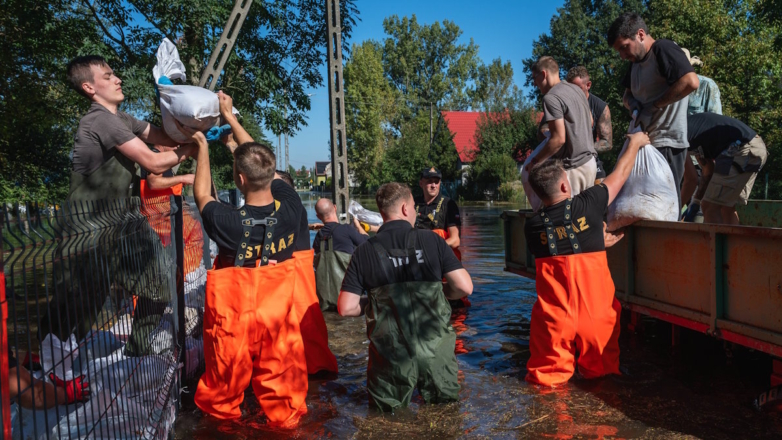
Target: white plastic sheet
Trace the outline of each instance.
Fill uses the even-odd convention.
[[[379,226],[383,224],[383,220],[381,215],[377,212],[371,211],[365,208],[358,202],[354,200],[351,200],[348,209],[348,213],[357,218],[361,222],[369,224],[375,226]]]

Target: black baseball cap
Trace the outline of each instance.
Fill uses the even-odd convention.
[[[442,175],[440,171],[433,167],[430,168],[422,170],[420,179],[421,178],[429,178],[434,177],[442,179]]]

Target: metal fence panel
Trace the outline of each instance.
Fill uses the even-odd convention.
[[[19,395],[11,399],[10,415],[14,438],[166,438],[173,424],[181,353],[179,311],[184,299],[177,291],[177,258],[172,233],[177,229],[169,197],[142,201],[138,199],[79,202],[60,204],[2,204],[2,242],[6,293],[8,298],[7,336],[14,357],[20,365],[8,378],[20,388]],[[51,373],[65,381],[81,375],[91,386],[90,400],[85,403],[57,405],[64,394],[63,388],[52,386]],[[54,389],[54,395],[34,393],[36,382]],[[27,384],[22,368],[29,370],[35,379]]]

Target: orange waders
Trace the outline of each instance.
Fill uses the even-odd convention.
[[[574,254],[558,257],[554,227],[548,215],[542,210],[551,257],[536,258],[536,283],[538,298],[532,309],[530,332],[530,348],[531,356],[527,364],[528,373],[525,380],[537,384],[551,386],[568,382],[575,370],[575,352],[579,352],[578,364],[580,373],[586,378],[594,378],[609,374],[619,374],[619,319],[621,308],[614,296],[615,288],[608,267],[605,251],[582,253],[569,219],[570,205],[569,199],[566,206],[565,226]]]
[[[169,188],[155,190],[148,187],[145,179],[140,180],[140,197],[144,205],[144,213],[153,229],[159,236],[164,247],[168,246],[171,240],[170,201],[169,197],[173,195],[181,195],[183,185],[179,184]]]
[[[314,374],[322,370],[337,373],[338,369],[336,358],[329,348],[327,328],[317,296],[315,276],[313,268],[314,260],[314,250],[293,252],[293,259],[295,266],[297,284],[294,299],[294,306],[300,321],[300,327],[305,349],[308,374]]]
[[[270,425],[295,425],[300,415],[307,412],[305,399],[308,388],[306,361],[294,300],[297,288],[297,262],[295,258],[275,265],[269,265],[269,246],[276,219],[271,216],[263,220],[248,219],[243,215],[243,236],[235,261],[235,267],[209,270],[207,276],[204,327],[204,340],[205,372],[199,381],[194,401],[200,409],[219,418],[228,419],[241,417],[240,405],[243,401],[245,389],[251,384]],[[252,226],[266,225],[260,267],[242,268],[245,248],[248,244]]]

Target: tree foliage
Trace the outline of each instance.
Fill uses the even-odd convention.
[[[472,99],[472,108],[481,110],[487,112],[495,112],[504,110],[514,105],[513,101],[519,93],[518,87],[514,84],[512,67],[509,61],[503,63],[501,58],[497,58],[488,65],[478,65],[475,83],[475,88],[471,95]]]
[[[703,60],[704,65],[695,69],[697,73],[714,79],[720,88],[723,112],[746,123],[761,135],[770,150],[769,160],[761,174],[768,172],[770,177],[769,198],[782,198],[782,112],[777,104],[782,97],[782,17],[780,0],[703,0],[696,2],[685,0],[568,0],[552,19],[550,33],[543,35],[533,43],[533,56],[524,61],[528,87],[532,85],[529,68],[540,56],[551,55],[558,61],[563,74],[574,65],[585,65],[593,83],[591,92],[605,100],[612,110],[614,145],[622,145],[629,118],[620,101],[624,90],[619,81],[629,67],[606,42],[606,33],[612,22],[622,11],[632,10],[642,14],[653,37],[671,39]],[[760,177],[753,191],[753,197],[763,197],[765,188]],[[619,151],[615,150],[600,156],[610,165]],[[530,96],[538,98],[538,91],[534,88]]]
[[[230,13],[233,3],[219,0],[172,0],[164,2],[148,0],[57,0],[45,3],[28,0],[7,0],[0,18],[0,41],[7,50],[0,55],[0,70],[5,80],[0,87],[0,133],[0,196],[4,198],[62,198],[67,191],[70,164],[68,156],[79,117],[86,111],[89,103],[64,87],[65,64],[76,55],[99,54],[104,56],[122,79],[126,100],[121,109],[153,122],[160,121],[154,95],[151,70],[155,62],[154,54],[162,38],[168,37],[177,44],[190,82],[197,83]],[[262,126],[276,133],[285,132],[292,134],[307,123],[305,115],[311,106],[306,91],[324,83],[320,68],[326,60],[326,23],[322,0],[255,0],[252,5],[216,87],[233,95],[235,105],[244,116],[243,122],[253,135],[260,137]],[[344,0],[340,2],[343,33],[343,50],[349,51],[348,42],[358,12],[354,0]],[[225,158],[217,154],[215,166],[219,168],[231,162],[219,162]]]

